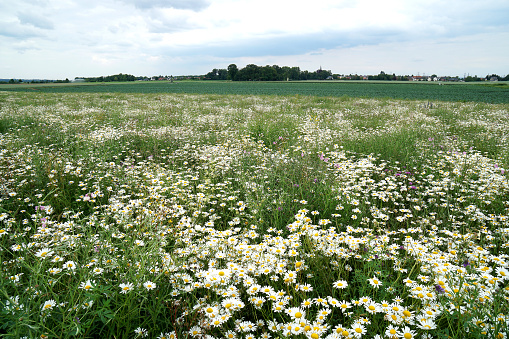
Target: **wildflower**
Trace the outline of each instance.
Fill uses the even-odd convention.
[[[92,271],[95,275],[99,275],[105,270],[99,267],[95,267]]]
[[[195,326],[193,327],[189,330],[189,334],[194,337],[198,337],[202,335],[202,331],[200,327],[199,326]]]
[[[362,324],[358,323],[354,323],[352,326],[352,332],[356,338],[361,338],[363,334],[365,334],[367,330],[366,329]]]
[[[94,286],[95,285],[95,281],[87,280],[86,282],[82,282],[79,287],[81,289],[87,290],[91,290]]]
[[[121,288],[121,292],[119,293],[126,294],[133,289],[133,284],[129,283],[125,284],[123,283],[118,286]]]
[[[415,331],[410,329],[409,327],[405,326],[399,333],[400,337],[405,339],[409,339],[416,338],[416,333]]]
[[[431,330],[436,328],[436,325],[432,319],[421,316],[421,317],[418,318],[416,324],[417,322],[417,327],[418,327],[424,330]]]
[[[49,300],[45,302],[42,307],[42,311],[45,311],[50,310],[54,307],[56,306],[56,302],[53,300]]]
[[[334,282],[333,287],[340,289],[344,289],[344,288],[348,287],[348,283],[346,281],[342,280],[337,280],[339,281]]]
[[[155,339],[176,339],[177,337],[175,331],[170,332],[162,333]]]
[[[73,271],[76,269],[76,263],[75,265],[74,261],[67,261],[63,266],[64,269],[67,269]]]
[[[391,325],[390,325],[386,327],[385,335],[389,338],[394,339],[398,338],[398,334],[399,330],[398,328]]]
[[[360,301],[359,299],[361,305],[363,305],[367,304],[371,302],[371,298],[366,296],[362,297],[361,296]]]
[[[438,294],[442,294],[445,293],[445,289],[439,284],[437,284],[436,286],[435,284],[435,289]]]
[[[138,336],[143,337],[147,337],[148,335],[148,331],[146,329],[139,327],[134,330],[134,331],[137,335]]]
[[[303,310],[297,307],[293,307],[293,308],[286,309],[286,313],[292,317],[297,321],[302,320],[300,319],[305,319],[305,314],[307,313]]]
[[[91,308],[94,302],[93,300],[88,300],[90,301],[85,301],[82,305],[82,309],[86,309]]]
[[[377,288],[379,288],[382,284],[382,283],[376,276],[370,279],[368,279],[368,280],[372,287]]]
[[[51,256],[54,252],[50,249],[48,248],[44,248],[40,250],[34,255],[37,257],[44,259]]]
[[[150,281],[148,281],[143,284],[143,285],[147,290],[151,290],[156,288],[156,284]]]
[[[378,312],[381,312],[381,307],[377,304],[375,302],[371,301],[372,302],[365,303],[364,306],[367,312],[374,314]]]
[[[351,308],[351,303],[348,302],[344,300],[340,302],[339,301],[339,306],[341,310],[343,313],[347,311],[347,309]]]

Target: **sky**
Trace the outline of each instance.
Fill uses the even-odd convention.
[[[0,78],[49,79],[70,79],[123,73],[139,76],[170,75],[200,75],[235,63],[240,69],[248,64],[264,65],[297,66],[304,70],[314,71],[321,67],[336,74],[377,74],[382,71],[399,75],[475,75],[482,77],[493,73],[503,76],[509,73],[509,1],[505,0],[287,0],[17,0],[0,2]]]

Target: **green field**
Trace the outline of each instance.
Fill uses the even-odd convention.
[[[508,93],[502,88],[468,85],[344,83],[163,83],[8,87],[26,92],[0,91],[0,338],[131,338],[246,339],[272,338],[327,339],[507,338],[509,327],[509,103],[443,101],[430,97],[417,100],[344,96],[312,96],[304,91],[346,88],[457,90],[485,89],[489,93]],[[244,90],[250,95],[163,93],[165,89]],[[252,95],[255,89],[300,90],[300,95]],[[44,93],[58,89],[74,93]],[[154,93],[126,93],[136,89]]]
[[[327,81],[313,82],[309,81],[293,82],[226,82],[206,81],[183,81],[174,83],[166,82],[102,83],[70,84],[38,84],[0,85],[0,91],[20,91],[50,93],[79,93],[83,92],[92,93],[106,92],[123,93],[175,93],[208,94],[268,95],[289,95],[326,96],[336,97],[345,96],[354,97],[408,99],[435,101],[452,101],[498,103],[509,103],[509,85],[504,83],[452,83],[402,82],[350,81]]]

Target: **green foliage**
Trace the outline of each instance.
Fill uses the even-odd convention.
[[[16,91],[31,92],[35,90],[50,93],[100,93],[108,92],[117,93],[181,93],[214,94],[261,95],[298,95],[328,97],[340,97],[344,96],[353,97],[402,99],[436,101],[453,101],[499,103],[509,103],[509,88],[505,86],[486,86],[482,84],[448,83],[442,84],[422,82],[392,82],[388,83],[339,81],[321,82],[266,82],[256,81],[236,82],[184,81],[172,83],[147,81],[121,84],[108,83],[99,85],[95,84],[74,84],[55,86],[47,85],[34,87],[30,86],[5,86],[0,88],[5,91]]]
[[[507,141],[508,104],[490,104],[299,95],[277,96],[143,93],[28,93],[0,92],[0,142],[0,335],[7,338],[34,337],[74,338],[196,337],[208,335],[217,338],[242,335],[322,338],[340,329],[349,332],[366,330],[362,337],[372,337],[395,325],[400,338],[405,331],[415,337],[458,338],[497,338],[497,333],[507,333],[508,285],[507,275],[509,208]],[[209,82],[210,88],[258,90],[269,84]],[[323,88],[320,84],[298,83],[295,88]],[[300,334],[293,335],[286,330],[297,325]],[[270,84],[272,89],[283,92],[283,84]],[[433,329],[420,327],[426,320]]]

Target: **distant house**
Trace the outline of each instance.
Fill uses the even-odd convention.
[[[491,76],[489,80],[490,81],[498,81],[499,80],[497,76]]]

